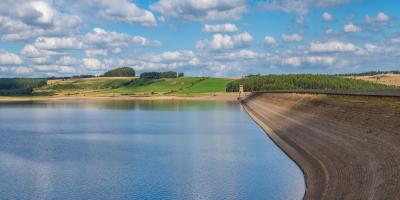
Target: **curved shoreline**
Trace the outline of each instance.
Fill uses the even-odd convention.
[[[306,188],[304,199],[392,199],[399,196],[400,182],[400,158],[397,158],[400,152],[400,139],[398,134],[400,111],[400,104],[398,100],[389,98],[384,100],[390,104],[389,107],[376,97],[345,97],[337,96],[273,93],[260,93],[241,100],[243,106],[248,114],[287,155],[298,164],[305,176]],[[383,118],[386,128],[379,124]],[[337,114],[338,110],[345,111]]]

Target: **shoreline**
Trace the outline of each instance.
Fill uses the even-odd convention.
[[[96,100],[184,100],[207,101],[238,101],[238,97],[237,93],[216,93],[212,94],[199,94],[194,96],[176,95],[168,95],[146,96],[23,96],[19,97],[15,96],[11,97],[12,96],[0,96],[0,103],[5,102],[15,102],[38,101],[54,101],[77,100],[89,100],[87,101]]]
[[[394,199],[400,195],[400,173],[398,169],[400,165],[400,159],[398,158],[400,141],[399,133],[400,121],[400,102],[398,98],[384,97],[370,97],[310,94],[260,93],[247,97],[241,101],[242,105],[251,118],[260,126],[275,144],[297,164],[304,174],[306,189],[304,199]]]

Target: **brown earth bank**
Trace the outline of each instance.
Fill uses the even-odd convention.
[[[347,199],[351,200],[364,199],[400,199],[400,97],[376,97],[305,94],[259,93],[242,100],[242,104],[251,117],[259,124],[279,147],[300,166],[306,176],[306,193],[304,199]]]
[[[376,75],[368,76],[363,76],[349,77],[352,78],[357,79],[364,80],[372,82],[377,83],[394,86],[400,86],[400,74],[380,74]]]

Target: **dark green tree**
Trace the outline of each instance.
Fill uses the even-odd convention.
[[[135,75],[135,70],[133,68],[129,67],[120,67],[122,68],[118,68],[105,72],[107,73],[104,73],[103,77],[134,77]]]

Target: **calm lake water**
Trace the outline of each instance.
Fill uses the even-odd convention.
[[[62,102],[52,102],[0,103],[0,199],[166,199],[285,199],[302,199],[305,189],[304,178],[301,171],[264,133],[250,118],[237,103],[220,102],[168,101],[67,101]]]

